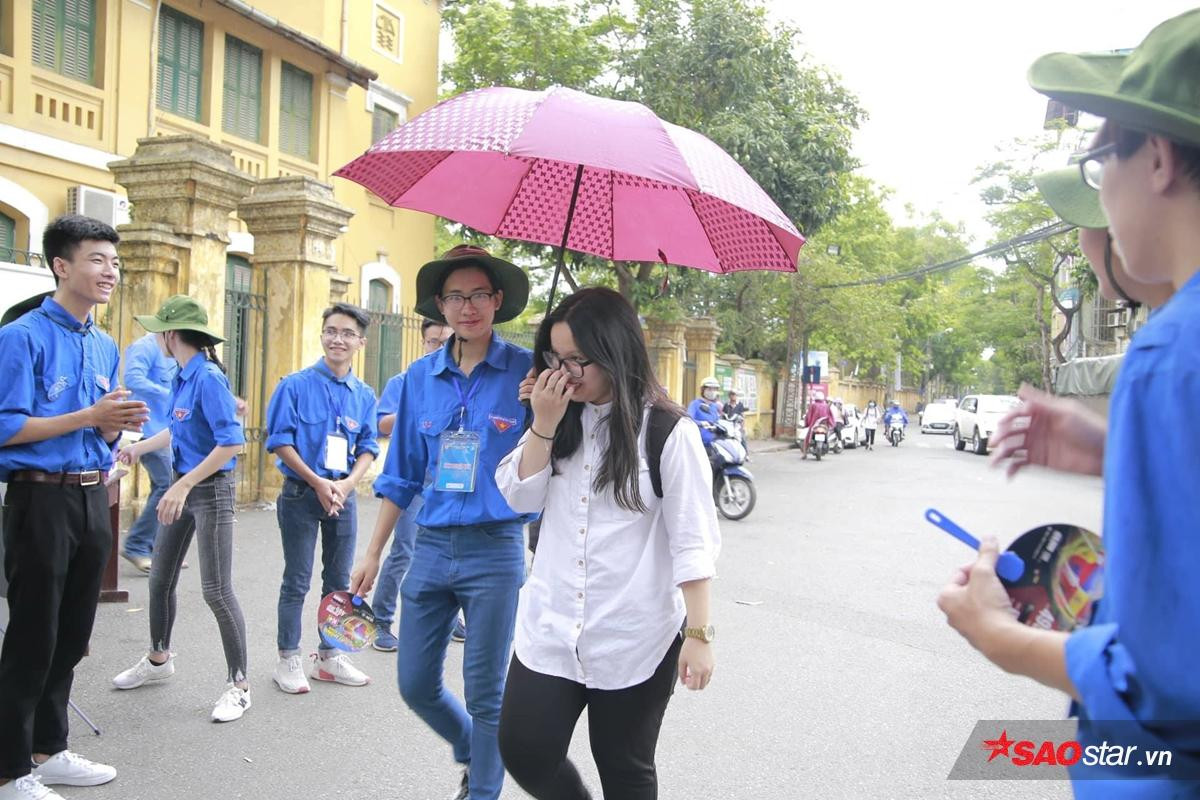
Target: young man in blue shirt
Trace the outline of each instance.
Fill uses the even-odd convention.
[[[1079,718],[1077,739],[1084,748],[1106,743],[1172,752],[1170,770],[1131,763],[1122,767],[1081,762],[1070,767],[1076,798],[1158,798],[1196,796],[1200,791],[1200,681],[1196,681],[1195,632],[1200,626],[1200,595],[1193,575],[1200,556],[1195,510],[1200,507],[1200,451],[1190,435],[1168,436],[1151,448],[1144,443],[1147,419],[1172,431],[1191,431],[1200,389],[1200,95],[1191,90],[1200,71],[1200,9],[1196,9],[1159,25],[1130,56],[1056,53],[1040,58],[1029,71],[1033,87],[1070,106],[1106,117],[1096,144],[1079,162],[1083,177],[1098,190],[1115,246],[1130,276],[1147,283],[1170,282],[1176,293],[1137,334],[1125,356],[1111,401],[1102,472],[1106,482],[1104,517],[1105,592],[1091,625],[1068,634],[1031,629],[1014,622],[1006,595],[994,572],[999,550],[994,540],[984,542],[979,560],[944,589],[938,601],[952,626],[999,666],[1069,693]]]
[[[515,318],[527,303],[529,283],[523,271],[475,246],[459,245],[440,259],[424,265],[417,276],[418,313],[449,324],[455,334],[440,351],[411,365],[400,394],[392,445],[374,489],[384,499],[372,541],[351,579],[351,590],[365,596],[376,577],[383,549],[400,514],[419,493],[424,497],[412,562],[401,588],[398,670],[400,690],[407,704],[439,735],[452,745],[455,760],[465,767],[457,799],[494,800],[501,794],[504,772],[497,741],[500,706],[514,628],[518,594],[525,577],[523,516],[511,510],[496,486],[495,471],[501,459],[517,445],[526,413],[518,398],[519,386],[533,365],[531,352],[501,340],[492,325]],[[461,607],[469,631],[462,660],[466,707],[444,688],[443,667],[452,622]]]
[[[392,546],[381,568],[371,603],[379,630],[373,647],[382,652],[395,652],[399,642],[391,629],[395,614],[400,584],[408,570],[411,561],[416,535],[415,517],[423,504],[420,494],[414,496],[407,513],[401,515],[394,528]],[[405,375],[401,373],[391,378],[387,383],[380,397],[377,410],[377,424],[380,436],[390,436],[395,426],[397,406]],[[421,326],[423,350],[426,356],[441,349],[453,330],[436,320],[426,319]],[[461,623],[460,618],[455,624],[456,634]]]
[[[363,345],[370,317],[359,307],[339,302],[324,311],[321,340],[324,356],[316,364],[282,379],[271,398],[268,409],[266,448],[278,456],[278,467],[286,479],[276,504],[284,555],[284,569],[279,596],[277,641],[279,657],[272,679],[285,693],[300,694],[309,692],[300,655],[301,623],[304,600],[310,585],[318,530],[321,534],[322,572],[322,595],[348,588],[357,532],[356,487],[379,452],[376,436],[376,400],[373,390],[351,373],[352,359]],[[353,686],[362,686],[370,681],[344,654],[322,643],[312,659],[310,678]]]
[[[135,341],[126,349],[123,370],[125,385],[132,393],[132,398],[146,402],[151,417],[143,426],[144,437],[149,438],[167,427],[172,382],[179,369],[175,361],[162,353],[155,333],[148,333]],[[147,472],[152,487],[141,513],[127,534],[121,555],[137,569],[146,574],[150,572],[152,552],[159,526],[156,509],[159,501],[173,480],[171,448],[167,446],[141,455],[140,462]]]
[[[44,231],[43,252],[57,283],[54,296],[0,331],[0,479],[8,484],[4,522],[10,620],[0,658],[0,797],[4,800],[60,800],[60,796],[42,784],[97,785],[113,780],[116,770],[69,753],[67,710],[74,668],[87,649],[112,536],[106,479],[113,462],[112,449],[123,430],[140,430],[148,415],[144,402],[128,400],[128,392],[118,387],[118,350],[112,338],[95,326],[92,314],[96,305],[107,303],[119,280],[118,235],[111,227],[86,217],[71,215],[55,219]]]

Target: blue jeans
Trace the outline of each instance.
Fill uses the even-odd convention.
[[[172,451],[169,446],[143,454],[139,461],[146,470],[150,481],[151,489],[141,513],[128,532],[123,549],[128,555],[146,557],[151,556],[159,528],[157,516],[157,505],[172,481]]]
[[[299,653],[303,607],[306,595],[311,583],[318,528],[321,534],[322,580],[321,598],[330,592],[347,589],[355,551],[357,511],[355,495],[350,495],[336,518],[326,515],[313,489],[303,482],[288,478],[285,482],[276,506],[284,557],[284,570],[279,594],[277,644],[281,657]],[[321,646],[322,654],[332,649]]]
[[[377,622],[383,629],[390,630],[394,619],[400,585],[409,569],[414,550],[417,527],[415,520],[417,514],[423,506],[423,498],[419,493],[398,520],[394,528],[392,545],[380,571],[371,603]]]
[[[505,772],[496,739],[506,671],[510,656],[519,591],[525,577],[522,523],[514,521],[487,525],[429,529],[419,526],[412,562],[402,585],[397,668],[400,693],[409,707],[452,746],[455,760],[468,765],[471,800],[494,800],[500,796]],[[449,642],[452,621],[461,606],[470,633],[464,645],[463,670],[466,707],[445,688],[442,668]]]

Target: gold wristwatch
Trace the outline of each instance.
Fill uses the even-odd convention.
[[[715,628],[711,625],[695,627],[684,627],[683,632],[685,638],[693,638],[698,639],[706,643],[711,643],[715,637]]]

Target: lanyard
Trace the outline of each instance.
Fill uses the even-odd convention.
[[[325,386],[325,390],[330,403],[331,410],[333,410],[335,415],[335,430],[343,425],[343,419],[342,412],[344,407],[345,395],[343,394],[340,401],[334,400],[334,393],[330,386],[333,381],[327,379]]]
[[[461,382],[457,376],[453,376],[453,382],[460,401],[460,414],[459,431],[463,430],[468,405],[477,394],[482,384],[481,377],[481,372],[477,372],[475,376],[471,379],[465,392],[462,386]],[[482,364],[475,368],[480,371]]]

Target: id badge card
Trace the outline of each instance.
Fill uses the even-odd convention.
[[[349,473],[348,456],[348,439],[344,436],[337,434],[326,434],[325,469],[334,473]]]
[[[439,455],[434,484],[437,491],[473,493],[481,441],[479,434],[462,430],[454,432],[443,432],[440,437]]]

